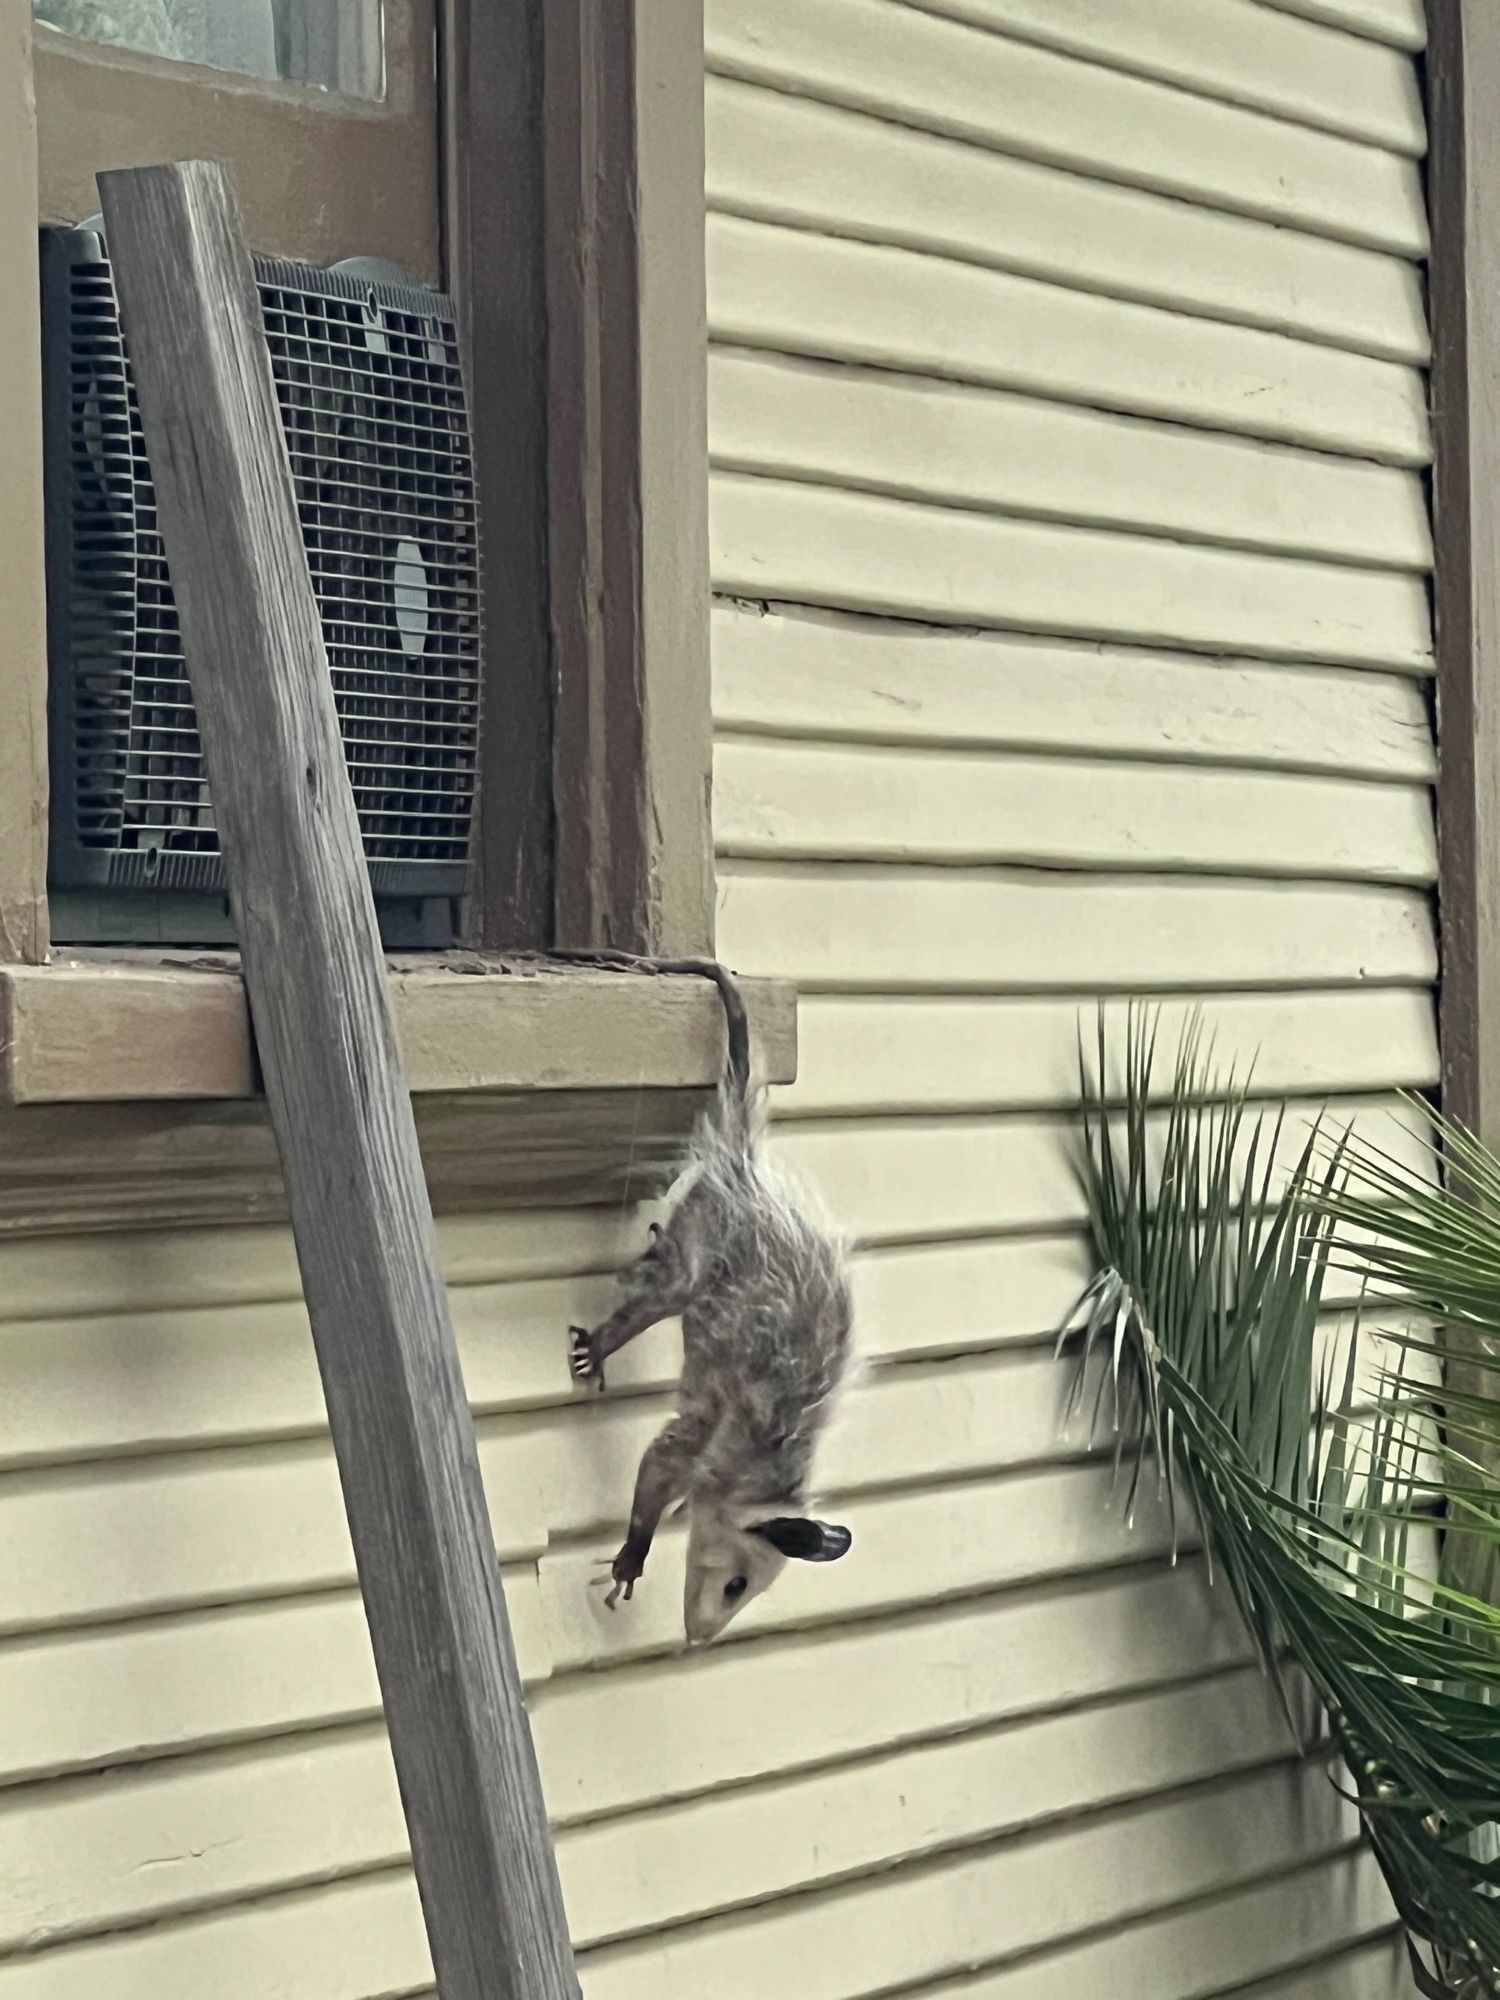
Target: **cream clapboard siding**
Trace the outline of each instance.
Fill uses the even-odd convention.
[[[462,1219],[440,1233],[588,2000],[846,2000],[891,1991],[997,2000],[1375,1999],[1398,1988],[1386,1896],[1323,1774],[1299,1767],[1239,1634],[1149,1504],[1127,1534],[1065,1413],[1048,1337],[1087,1263],[1067,1145],[1079,998],[1148,989],[1173,1017],[1208,993],[1227,1044],[1265,1048],[1258,1081],[1408,1148],[1391,1092],[1435,1080],[1428,626],[1417,0],[710,0],[708,98],[721,939],[729,958],[803,982],[803,1074],[781,1101],[777,1143],[853,1234],[860,1343],[871,1366],[827,1452],[829,1501],[857,1526],[857,1555],[831,1572],[790,1577],[704,1661],[676,1658],[681,1537],[670,1528],[630,1614],[608,1617],[590,1585],[617,1540],[638,1450],[668,1405],[676,1342],[665,1328],[622,1357],[602,1402],[571,1394],[563,1330],[603,1309],[645,1218],[601,1213]],[[259,1229],[0,1248],[0,2000],[387,2000],[424,1993],[431,1977],[291,1250],[284,1233]]]
[[[779,1143],[866,1247],[861,1309],[925,1326],[922,1353],[962,1352],[966,1401],[997,1367],[1016,1466],[966,1533],[999,1601],[1037,1576],[1030,1550],[1045,1517],[1052,1604],[1092,1603],[1099,1575],[1076,1541],[1089,1467],[1032,1473],[1059,1443],[1048,1352],[1019,1329],[1056,1322],[1084,1265],[1066,1137],[1080,1001],[1148,991],[1175,1021],[1206,997],[1225,1047],[1261,1054],[1261,1085],[1374,1120],[1403,1145],[1390,1089],[1435,1078],[1428,519],[1419,7],[1399,0],[709,0],[710,410],[720,947],[731,961],[803,983],[802,1076],[779,1100]],[[1008,1725],[1038,1758],[1031,1836],[1014,1834],[1015,1784],[983,1778],[979,1735],[959,1740],[978,1791],[938,1852],[827,1848],[849,1885],[681,1935],[650,1959],[655,1993],[1038,1996],[1385,1995],[1410,1990],[1382,1887],[1317,1818],[1274,1837],[1275,1861],[1239,1846],[1242,1759],[1190,1785],[1168,1760],[1121,1805],[1086,1785],[1039,1713]],[[1177,1684],[1150,1697],[1192,1738],[1221,1674],[1185,1664]],[[932,1500],[891,1430],[880,1435],[907,1535]],[[873,1766],[906,1795],[913,1725],[898,1711]],[[599,1990],[626,1994],[649,1961],[628,1941],[598,1954]],[[848,1436],[877,1399],[932,1365],[905,1348],[853,1405]],[[866,1561],[895,1554],[888,1503],[858,1504]],[[917,1530],[908,1588],[953,1553]],[[1121,1600],[1160,1581],[1151,1568],[1117,1578]]]

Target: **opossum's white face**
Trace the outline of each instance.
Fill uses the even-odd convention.
[[[692,1506],[687,1556],[684,1607],[685,1630],[689,1645],[702,1646],[715,1641],[738,1614],[780,1576],[790,1558],[819,1562],[832,1561],[846,1553],[853,1539],[848,1530],[798,1518],[766,1518],[766,1509],[730,1509],[699,1502]]]

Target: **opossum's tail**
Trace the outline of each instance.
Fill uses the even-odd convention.
[[[624,969],[633,968],[661,974],[702,977],[712,982],[719,993],[725,1016],[727,1043],[726,1068],[720,1091],[720,1123],[722,1140],[735,1151],[748,1154],[753,1144],[750,1029],[744,1002],[734,975],[719,962],[705,958],[637,958],[622,952],[601,948],[593,950],[556,950],[553,955],[566,960]]]

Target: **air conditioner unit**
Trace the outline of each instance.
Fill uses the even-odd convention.
[[[363,260],[324,271],[261,257],[254,263],[297,504],[373,888],[390,942],[437,942],[466,879],[475,793],[479,710],[479,586],[472,440],[452,301]],[[102,233],[89,227],[44,231],[42,242],[54,933],[65,940],[209,940],[228,935],[222,864],[131,374]]]

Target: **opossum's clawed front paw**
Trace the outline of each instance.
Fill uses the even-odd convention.
[[[613,1585],[605,1599],[606,1608],[614,1611],[622,1596],[626,1602],[632,1601],[635,1582],[644,1574],[644,1553],[628,1541],[622,1547],[611,1566]]]
[[[588,1329],[576,1325],[569,1328],[569,1357],[570,1373],[576,1382],[593,1384],[600,1393],[604,1390],[605,1380],[602,1362],[598,1359],[592,1334]]]

